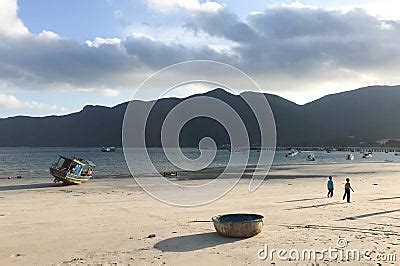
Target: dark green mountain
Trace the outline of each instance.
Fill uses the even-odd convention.
[[[293,146],[368,145],[375,145],[377,141],[384,139],[400,139],[400,121],[398,117],[400,105],[400,86],[373,86],[352,91],[326,96],[313,102],[301,106],[277,96],[268,94],[257,94],[267,98],[273,111],[277,127],[278,145],[283,146]],[[0,119],[0,146],[79,146],[98,147],[106,145],[121,146],[121,132],[122,122],[127,103],[123,103],[112,108],[99,106],[86,106],[82,111],[63,116],[52,116],[39,118],[23,116]],[[180,137],[181,146],[196,147],[201,138],[209,136],[216,140],[218,145],[229,143],[229,138],[224,128],[213,120],[206,118],[197,118],[192,120],[183,127]],[[257,146],[259,142],[259,132],[255,118],[247,104],[238,96],[230,94],[221,89],[217,89],[204,94],[219,99],[229,104],[240,116],[244,121],[250,137],[252,145]],[[164,118],[172,108],[185,99],[169,98],[156,101],[149,118],[146,133],[146,140],[149,146],[160,146],[159,133]],[[138,101],[133,103],[145,105],[151,103]]]

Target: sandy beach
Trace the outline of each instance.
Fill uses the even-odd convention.
[[[42,265],[57,264],[180,265],[213,265],[222,264],[232,265],[255,264],[260,265],[307,264],[303,261],[282,261],[278,258],[262,260],[258,258],[259,250],[268,245],[268,249],[314,249],[318,251],[337,246],[338,239],[346,239],[345,249],[371,250],[371,261],[364,258],[356,262],[350,260],[342,261],[328,258],[318,261],[319,265],[353,264],[362,265],[374,265],[378,263],[400,265],[400,164],[388,163],[364,163],[341,165],[304,165],[275,167],[271,173],[274,178],[267,179],[255,193],[248,193],[248,180],[244,179],[232,191],[222,198],[207,205],[191,208],[174,207],[160,202],[145,193],[131,178],[119,179],[99,179],[80,186],[53,186],[50,178],[0,180],[0,265],[22,265],[29,264]],[[263,231],[257,236],[247,239],[232,239],[219,236],[210,221],[213,215],[238,212],[257,213],[265,215]],[[350,177],[355,192],[350,205],[342,200],[345,177]],[[333,198],[327,198],[326,180],[328,175],[334,175],[335,194]],[[190,183],[201,182],[194,180],[181,180]],[[393,260],[395,254],[397,262],[384,260]],[[148,238],[151,233],[156,237]]]

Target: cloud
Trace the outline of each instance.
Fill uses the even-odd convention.
[[[10,37],[17,36],[23,36],[28,34],[29,32],[27,28],[20,19],[17,15],[18,6],[17,5],[17,0],[2,0],[0,3],[0,36],[3,35]]]
[[[85,42],[89,47],[93,47],[98,48],[103,45],[118,45],[121,43],[121,39],[117,38],[103,38],[97,37],[92,41],[88,40]]]
[[[261,12],[249,14],[246,20],[242,21],[236,16],[223,9],[211,14],[194,16],[190,16],[190,27],[194,30],[225,38],[236,43],[231,49],[240,58],[236,65],[255,76],[263,88],[276,88],[280,90],[301,90],[305,91],[325,86],[336,87],[352,85],[361,86],[364,82],[368,83],[391,79],[400,82],[394,74],[400,65],[400,47],[394,44],[400,42],[400,22],[381,20],[361,9],[353,9],[347,12],[335,10],[329,10],[298,4],[293,5],[274,5]]]
[[[6,82],[2,89],[13,90],[17,89],[26,90],[97,91],[106,96],[116,95],[117,90],[129,88],[135,88],[151,73],[170,64],[193,58],[205,58],[224,59],[224,53],[205,46],[195,48],[182,45],[175,42],[166,42],[138,34],[133,34],[124,39],[116,38],[104,38],[98,37],[93,40],[89,40],[82,44],[72,40],[64,38],[53,32],[45,30],[38,34],[30,33],[17,16],[17,6],[15,0],[6,0],[1,2],[4,7],[9,6],[7,14],[11,14],[6,20],[14,22],[15,26],[20,26],[22,34],[16,31],[9,31],[5,36],[0,30],[0,82]]]
[[[63,38],[46,37],[48,33],[38,36],[33,35],[22,38],[4,40],[5,45],[0,46],[0,80],[6,80],[9,86],[13,88],[36,90],[77,90],[111,88],[115,90],[119,89],[136,87],[150,74],[159,69],[171,64],[190,59],[205,58],[227,61],[229,58],[221,51],[204,46],[198,48],[188,47],[174,42],[167,43],[144,36],[134,35],[122,40],[114,38],[105,39],[100,38],[81,44]]]
[[[68,90],[97,92],[106,96],[116,96],[119,90],[136,87],[151,74],[164,67],[182,61],[196,59],[207,59],[220,61],[234,65],[254,77],[262,89],[280,94],[293,95],[312,92],[317,96],[323,90],[343,90],[382,81],[399,82],[398,71],[400,64],[400,22],[393,20],[383,20],[360,9],[352,9],[348,11],[331,10],[298,4],[269,6],[265,11],[251,13],[243,20],[223,6],[214,2],[149,0],[149,6],[158,12],[173,12],[177,10],[183,14],[184,21],[179,31],[170,30],[167,34],[172,36],[167,39],[162,35],[131,34],[125,38],[101,37],[81,43],[65,38],[51,31],[44,31],[38,34],[30,33],[17,15],[16,0],[7,0],[0,3],[0,82],[5,80],[7,89],[42,90]],[[181,41],[182,30],[192,35],[186,41]],[[117,12],[114,16],[124,16]]]
[[[101,92],[101,94],[105,96],[110,97],[118,96],[120,93],[120,91],[119,90],[111,89],[103,89]]]
[[[165,67],[169,65],[188,60],[202,59],[219,60],[225,61],[229,60],[228,56],[222,52],[219,52],[206,46],[196,47],[188,47],[175,42],[167,43],[144,36],[130,36],[124,41],[123,45],[127,53],[137,59],[142,64],[155,70]]]
[[[381,19],[388,20],[398,20],[400,17],[398,10],[400,10],[400,2],[397,0],[386,0],[374,1],[363,1],[358,4],[357,7],[366,10],[370,15],[375,16]],[[349,11],[355,8],[351,6],[349,1],[347,4],[341,4],[332,7],[338,9],[345,11]]]
[[[67,111],[65,108],[43,103],[39,103],[35,101],[24,101],[14,96],[15,95],[0,94],[0,105],[8,109],[18,109],[40,111],[50,111],[63,112]]]
[[[214,12],[218,10],[224,6],[216,2],[208,2],[201,3],[197,0],[147,0],[148,6],[154,10],[160,12],[167,12],[183,10],[193,12],[197,12],[201,11],[206,12]]]
[[[37,38],[40,40],[45,40],[43,41],[50,40],[61,40],[62,38],[58,34],[51,31],[44,30],[38,34]]]
[[[64,87],[77,88],[81,88],[99,86],[113,80],[114,77],[129,70],[129,68],[135,64],[135,59],[130,57],[118,43],[116,39],[105,39],[97,38],[93,41],[86,44],[80,44],[70,40],[59,38],[55,38],[47,34],[31,35],[21,38],[6,39],[1,42],[5,45],[0,46],[0,79],[5,79],[15,87],[29,89],[61,89]]]
[[[194,30],[196,33],[201,30],[207,33],[212,36],[223,37],[231,41],[240,43],[245,42],[250,42],[257,38],[257,34],[249,27],[249,25],[239,20],[238,16],[228,11],[224,8],[221,8],[215,12],[207,12],[201,11],[195,12],[189,16],[188,21],[185,26]]]

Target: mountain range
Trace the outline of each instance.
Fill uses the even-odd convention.
[[[261,97],[267,97],[274,115],[277,133],[277,142],[279,146],[376,146],[383,140],[389,140],[388,145],[398,145],[400,137],[400,121],[399,117],[400,99],[400,86],[371,86],[355,90],[326,96],[304,105],[299,105],[276,95],[251,92],[243,93],[254,93]],[[121,146],[121,131],[123,118],[128,102],[112,107],[86,105],[81,112],[60,116],[34,117],[20,116],[0,119],[0,146],[21,146],[44,147],[65,146],[84,147]],[[183,128],[180,135],[181,146],[190,147],[197,147],[200,139],[206,136],[212,137],[219,146],[229,143],[229,138],[224,128],[214,120],[202,117],[191,120]],[[230,105],[239,115],[245,123],[252,147],[259,145],[259,132],[255,117],[247,105],[240,96],[231,94],[221,89],[216,89],[201,95],[217,98]],[[156,101],[149,118],[146,129],[146,141],[149,146],[160,147],[160,131],[163,120],[170,110],[185,99],[173,98],[165,98]],[[153,102],[134,101],[133,104],[153,104]]]

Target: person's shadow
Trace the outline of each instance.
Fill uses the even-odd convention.
[[[188,235],[175,237],[166,239],[159,242],[154,245],[154,248],[164,252],[184,252],[193,251],[229,243],[235,242],[241,240],[240,238],[231,238],[223,237],[214,232],[206,233]]]

